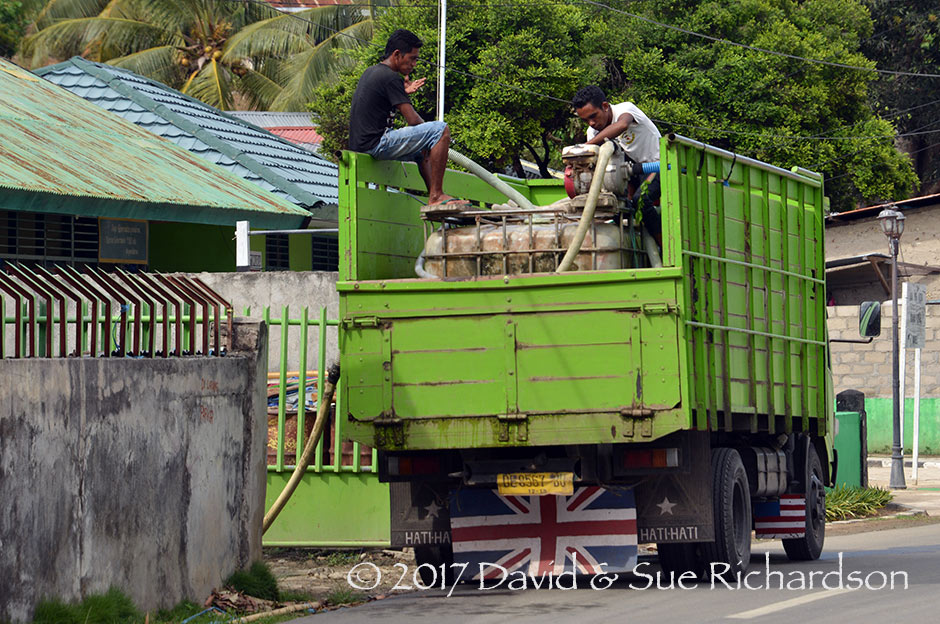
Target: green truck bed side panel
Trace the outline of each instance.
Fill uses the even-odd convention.
[[[822,189],[821,180],[749,161],[690,141],[666,143],[666,199],[673,229],[679,231],[679,242],[670,248],[679,253],[684,276],[683,309],[685,313],[688,357],[695,374],[691,393],[698,427],[741,429],[727,414],[742,416],[750,431],[810,431],[825,434],[827,415],[825,389],[827,384],[824,273]]]

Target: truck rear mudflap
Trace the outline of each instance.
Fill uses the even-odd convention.
[[[592,512],[600,509],[629,510],[630,527],[599,524],[581,527],[566,525],[572,545],[580,542],[575,537],[579,529],[595,536],[607,529],[635,543],[681,543],[713,540],[713,520],[708,433],[700,432],[678,432],[652,444],[619,445],[601,454],[600,465],[582,455],[578,463],[565,464],[562,458],[539,458],[532,460],[497,458],[468,453],[461,462],[453,457],[435,463],[435,453],[382,457],[383,479],[391,479],[391,542],[393,547],[449,544],[460,541],[479,542],[499,539],[502,524],[520,523],[532,529],[532,537],[557,533],[555,525],[576,521],[575,508],[587,513],[588,519],[604,515]],[[390,464],[394,471],[406,465],[408,471],[429,469],[429,475],[388,475]],[[475,522],[471,519],[496,514],[506,522]],[[655,458],[660,454],[670,454],[678,460],[672,466]],[[526,495],[526,490],[560,491],[564,494]],[[620,511],[611,511],[611,520],[627,521]],[[486,545],[466,544],[461,547],[474,552]],[[464,526],[475,526],[474,532],[451,530]],[[552,526],[547,529],[534,526],[549,519]],[[523,481],[504,478],[515,476],[531,476]],[[581,505],[584,501],[597,499],[597,504]],[[619,543],[620,536],[602,543]],[[588,561],[584,550],[580,562]],[[445,482],[442,472],[450,472]]]

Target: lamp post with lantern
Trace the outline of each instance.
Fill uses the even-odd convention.
[[[892,258],[892,268],[891,293],[893,305],[893,369],[893,437],[889,488],[894,489],[906,489],[903,467],[902,444],[900,430],[900,410],[901,406],[899,366],[899,318],[897,294],[899,241],[903,232],[905,216],[901,212],[891,208],[886,208],[880,212],[877,218],[880,222],[883,231],[889,242],[889,247]]]

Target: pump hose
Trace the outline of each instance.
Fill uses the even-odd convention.
[[[311,433],[306,443],[301,457],[284,489],[271,507],[266,513],[263,520],[262,533],[268,530],[294,492],[309,465],[312,461],[317,444],[322,434],[329,412],[336,386],[340,376],[340,368],[338,364],[333,364],[329,369],[323,388],[323,394],[319,398],[319,406],[317,416]]]
[[[592,224],[597,202],[602,187],[605,171],[614,149],[614,144],[607,140],[600,148],[598,155],[593,177],[584,209],[576,231],[564,257],[555,272],[560,273],[570,270],[579,252],[588,229]]]
[[[535,206],[526,197],[499,178],[469,158],[452,149],[448,149],[448,156],[450,160],[467,169],[482,180],[490,185],[510,199],[514,201],[522,208],[526,210],[534,210]]]

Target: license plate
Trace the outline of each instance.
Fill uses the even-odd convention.
[[[551,472],[549,473],[502,473],[497,476],[498,491],[502,495],[533,496],[550,495],[573,495],[573,472]]]

